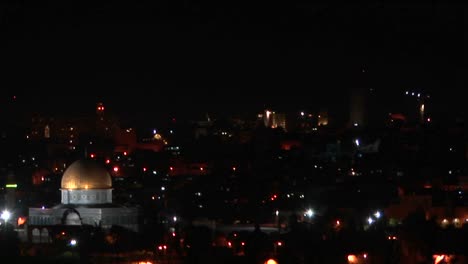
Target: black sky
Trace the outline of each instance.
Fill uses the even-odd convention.
[[[390,99],[408,89],[424,90],[439,96],[441,102],[461,100],[447,95],[459,92],[456,88],[463,87],[464,25],[464,6],[445,4],[388,4],[378,0],[372,3],[344,5],[340,3],[315,4],[301,0],[276,2],[266,1],[96,1],[89,3],[73,1],[11,1],[1,4],[2,64],[2,77],[5,96],[15,94],[27,105],[38,109],[51,110],[57,105],[65,111],[80,111],[82,104],[91,105],[98,100],[106,101],[115,111],[152,112],[240,112],[260,109],[264,105],[287,109],[325,105],[337,108],[345,102],[348,90],[367,83]],[[361,69],[367,70],[364,77]]]

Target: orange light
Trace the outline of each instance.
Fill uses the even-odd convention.
[[[24,217],[19,217],[17,221],[18,226],[25,224],[26,220],[26,218]]]
[[[438,264],[445,260],[446,256],[447,255],[433,255],[434,263],[437,264]]]
[[[367,254],[363,254],[363,257],[366,258],[367,258]]]
[[[277,264],[279,263],[275,260],[273,259],[269,259],[264,263],[267,264]]]
[[[349,255],[347,256],[348,262],[348,263],[353,264],[351,263],[356,263],[358,262],[358,258],[354,255]]]
[[[340,221],[338,219],[336,222],[337,227],[338,226],[340,225]]]
[[[118,172],[119,171],[119,167],[117,166],[116,165],[113,169],[114,172]]]

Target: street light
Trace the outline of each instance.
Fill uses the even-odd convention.
[[[7,223],[11,216],[11,214],[8,210],[4,210],[0,216],[0,218],[2,218],[3,219],[5,224],[4,230],[6,233],[7,227]]]
[[[314,216],[314,211],[312,209],[308,209],[305,213],[304,215],[309,217],[310,218]]]
[[[11,215],[11,214],[8,210],[4,210],[0,216],[0,219],[1,217],[4,221],[6,226],[7,221],[10,219]]]
[[[69,244],[71,244],[69,245],[73,247],[77,245],[77,240],[75,239],[71,239]]]
[[[374,215],[377,219],[381,217],[381,213],[378,211],[377,210],[374,214]]]

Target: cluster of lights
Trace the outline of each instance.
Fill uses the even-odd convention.
[[[382,215],[381,215],[380,211],[376,211],[373,215],[368,217],[367,219],[367,223],[370,225],[371,225],[379,219],[380,219]]]
[[[159,245],[158,248],[158,250],[163,251],[161,250],[166,250],[167,249],[167,245]]]
[[[424,94],[420,93],[422,92],[410,91],[405,91],[405,95],[406,95],[419,98],[424,97]],[[430,98],[430,95],[425,95],[426,98]]]
[[[455,218],[452,220],[452,224],[456,227],[461,227],[462,223],[459,218]],[[442,227],[447,227],[450,223],[450,221],[448,219],[444,218],[441,223]],[[468,218],[466,218],[465,221],[466,224],[468,224]]]
[[[347,256],[348,263],[351,264],[355,264],[360,263],[360,259],[364,259],[363,260],[367,259],[368,256],[367,253],[363,253],[362,255],[356,255],[352,254]]]
[[[315,212],[311,209],[309,209],[305,211],[304,216],[306,216],[310,218],[312,218],[315,214]]]
[[[272,201],[276,200],[278,196],[275,194],[271,196],[270,199]]]

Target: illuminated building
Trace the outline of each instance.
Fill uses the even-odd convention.
[[[115,145],[114,150],[115,153],[125,153],[123,152],[131,153],[137,150],[150,150],[156,152],[162,151],[169,142],[160,134],[156,133],[149,137],[138,140],[136,129],[129,127],[124,128],[116,128],[114,132],[114,136],[113,140]]]
[[[47,235],[54,226],[74,226],[87,225],[108,229],[114,226],[120,226],[134,231],[138,231],[138,209],[135,207],[124,207],[112,203],[112,182],[111,177],[104,167],[91,160],[80,160],[73,163],[67,168],[62,177],[61,184],[61,204],[50,208],[29,208],[28,227],[29,236],[34,243],[42,240],[38,237],[43,237],[45,231]]]
[[[359,126],[364,125],[365,119],[365,97],[364,90],[362,89],[354,89],[351,94],[350,101],[350,112],[349,121],[351,126]]]
[[[264,122],[265,127],[272,128],[276,128],[280,127],[286,130],[286,117],[284,113],[277,113],[273,111],[267,110],[265,110],[263,114],[259,114],[258,117],[263,119],[263,124]]]
[[[327,126],[329,121],[328,118],[328,111],[324,109],[320,110],[320,112],[318,116],[318,120],[317,125],[320,126]]]

